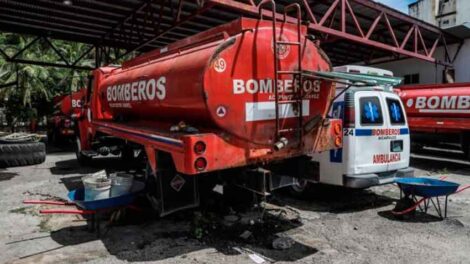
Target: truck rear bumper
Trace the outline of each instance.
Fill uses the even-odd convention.
[[[389,184],[394,182],[396,178],[405,177],[414,177],[414,170],[411,168],[406,168],[395,171],[394,173],[386,175],[388,176],[383,176],[379,174],[371,173],[373,174],[365,174],[347,175],[343,175],[343,186],[350,188],[358,188],[356,189],[366,188],[379,185]]]

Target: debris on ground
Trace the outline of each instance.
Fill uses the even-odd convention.
[[[245,230],[240,236],[240,238],[245,239],[245,240],[249,238],[252,234],[253,233],[247,230]]]
[[[275,249],[281,250],[285,250],[291,248],[295,243],[295,242],[292,238],[288,237],[279,237],[275,239],[274,239],[272,243],[272,247]]]
[[[259,264],[266,262],[265,261],[263,258],[256,254],[251,254],[250,253],[249,258],[252,260],[256,263]]]

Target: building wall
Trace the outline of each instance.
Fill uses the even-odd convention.
[[[437,13],[436,14],[436,9],[435,7],[439,0],[419,0],[413,4],[409,5],[409,12],[408,10],[409,15],[424,21],[432,24],[436,24],[436,20],[435,17]]]
[[[436,64],[416,59],[405,59],[392,62],[371,65],[370,66],[391,70],[395,76],[403,77],[410,74],[419,74],[419,83],[424,84],[443,83],[443,73],[444,67]],[[470,59],[470,40],[466,40],[459,53],[454,63],[455,77],[455,82],[470,82]],[[444,49],[442,47],[436,49],[436,58],[441,61],[444,61]],[[459,44],[449,45],[449,52],[452,58]]]
[[[409,14],[419,19],[443,28],[460,25],[466,22],[470,22],[470,0],[420,0],[409,6]],[[419,74],[419,83],[424,84],[443,83],[443,66],[416,59],[406,59],[397,61],[372,65],[372,66],[386,69],[394,72],[395,76],[404,77],[407,75]],[[470,39],[466,39],[454,63],[454,82],[470,82]],[[440,61],[445,61],[444,52],[444,47],[440,47],[436,49],[435,58]],[[459,44],[449,46],[450,57],[453,58]]]
[[[443,28],[451,27],[453,26],[462,24],[466,22],[470,22],[470,0],[419,0],[413,4],[409,5],[409,15],[415,17],[419,19]]]
[[[466,22],[470,22],[470,1],[468,0],[458,0],[457,5],[457,26]]]

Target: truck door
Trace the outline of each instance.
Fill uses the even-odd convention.
[[[380,91],[371,91],[359,91],[355,93],[355,98],[356,128],[353,136],[349,139],[355,141],[350,145],[354,146],[352,164],[348,165],[348,170],[352,169],[354,171],[348,171],[348,174],[354,174],[377,173],[387,171],[388,167],[388,159],[390,151],[390,141],[382,139],[381,134],[385,132],[387,126],[386,117],[384,114],[388,113]]]
[[[388,170],[392,171],[408,167],[409,165],[410,142],[409,131],[408,126],[406,120],[406,116],[403,110],[404,109],[401,101],[397,95],[390,93],[383,93],[383,97],[385,102],[388,114],[388,121],[390,125],[390,134],[389,132],[390,149],[389,147],[390,152],[389,157],[390,161],[388,164]]]

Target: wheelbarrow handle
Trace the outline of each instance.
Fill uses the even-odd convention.
[[[54,201],[50,200],[25,200],[24,199],[23,204],[36,204],[53,205],[62,205],[66,206],[71,205],[75,205],[75,203],[71,202]]]
[[[455,193],[452,194],[455,194],[461,192],[469,188],[470,188],[470,185],[467,185],[463,186],[464,187],[458,189]]]
[[[96,211],[92,210],[86,210],[74,209],[76,210],[70,209],[71,210],[67,209],[48,209],[44,210],[40,210],[39,212],[42,214],[72,214],[87,215],[91,215],[96,214]]]
[[[402,211],[397,211],[391,210],[392,214],[397,215],[403,215],[408,213],[416,209],[421,203],[427,199],[428,198],[423,198],[418,201],[412,206],[411,207],[406,209]]]

